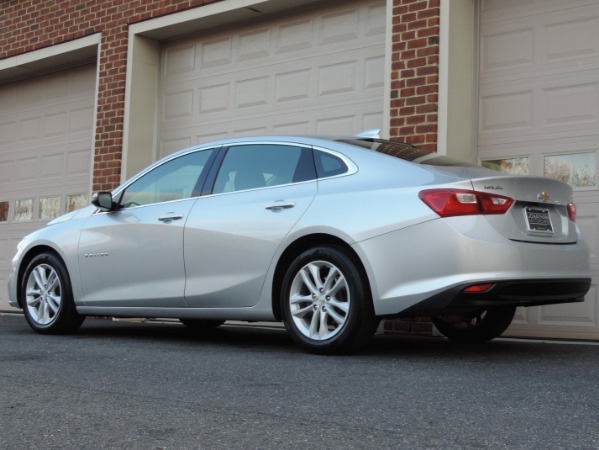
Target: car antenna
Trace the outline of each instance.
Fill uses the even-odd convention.
[[[362,132],[357,134],[356,137],[367,138],[380,138],[380,129],[369,129],[371,130],[366,130]]]

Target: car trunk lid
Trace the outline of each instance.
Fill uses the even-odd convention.
[[[501,175],[489,177],[471,179],[474,191],[510,197],[514,202],[506,214],[486,216],[490,224],[501,233],[511,240],[527,242],[553,244],[562,244],[573,243],[577,241],[577,230],[574,222],[570,219],[568,208],[572,201],[572,190],[570,186],[559,181],[544,177],[526,177],[511,175]]]

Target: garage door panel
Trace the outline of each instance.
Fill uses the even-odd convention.
[[[382,55],[358,60],[352,52],[342,52],[337,54],[311,59],[312,68],[306,68],[306,64],[296,61],[292,64],[284,64],[277,67],[278,71],[265,75],[266,68],[255,70],[245,69],[239,72],[212,77],[206,76],[196,80],[189,80],[179,83],[169,83],[164,85],[162,108],[162,128],[167,129],[185,122],[192,124],[202,120],[215,120],[220,113],[221,119],[230,118],[232,114],[245,115],[248,108],[253,108],[252,113],[272,112],[273,108],[282,109],[287,108],[291,109],[313,104],[318,99],[320,103],[352,101],[357,105],[373,96],[381,99],[383,92],[384,78],[384,59]]]
[[[0,86],[0,202],[9,206],[8,214],[2,213],[7,218],[0,223],[0,252],[3,256],[0,260],[0,286],[4,286],[10,272],[10,261],[16,250],[17,243],[23,236],[40,227],[59,214],[81,206],[89,200],[91,157],[94,95],[96,67],[91,65]],[[0,309],[6,309],[8,305],[6,289],[0,290]]]
[[[589,300],[584,302],[569,304],[549,305],[536,309],[538,324],[544,326],[555,326],[561,329],[567,329],[580,332],[589,331],[594,331],[593,328],[597,326],[596,313],[596,302],[591,300],[596,299],[596,284],[595,282],[588,294]]]
[[[568,8],[562,7],[558,10],[552,10],[545,2],[541,2],[541,6],[537,15],[523,14],[509,14],[503,19],[497,18],[496,21],[481,24],[480,49],[480,67],[482,78],[492,81],[496,77],[508,78],[514,80],[538,76],[538,70],[541,66],[546,75],[553,75],[575,71],[582,69],[591,70],[599,67],[599,15],[595,4],[577,6],[568,4]]]
[[[519,90],[515,91],[511,90],[505,92],[492,94],[487,92],[485,93],[481,92],[479,103],[479,137],[482,141],[488,135],[496,133],[514,133],[523,134],[523,132],[533,130],[533,104],[534,94],[532,90]]]
[[[223,116],[215,116],[210,120],[193,124],[180,123],[166,130],[162,129],[159,147],[163,154],[167,154],[194,144],[236,136],[245,136],[253,134],[336,134],[352,135],[358,130],[380,128],[383,118],[380,102],[376,99],[358,104],[354,101],[340,102],[338,106],[325,108],[317,104],[288,109],[275,117],[267,110],[251,114],[251,119],[247,121],[243,113],[236,112]],[[256,125],[248,126],[249,122]]]
[[[159,138],[160,155],[176,150],[176,145],[188,142],[192,145],[216,138],[253,134],[342,132],[351,134],[361,131],[363,127],[382,128],[383,92],[384,87],[385,15],[385,1],[372,1],[320,6],[286,17],[281,17],[208,36],[204,35],[167,45],[163,52],[162,108]]]
[[[518,308],[513,323],[505,334],[509,336],[548,337],[582,339],[597,339],[597,329],[599,325],[599,313],[597,309],[599,302],[597,295],[597,279],[594,278],[589,292],[586,297],[584,302],[576,303],[524,308]]]
[[[510,71],[523,66],[529,66],[533,64],[533,53],[534,29],[528,28],[515,27],[511,26],[510,29],[487,30],[486,34],[482,35],[480,44],[481,48],[481,53],[480,57],[482,74],[491,74],[495,71]]]
[[[480,22],[485,28],[494,23],[515,18],[521,18],[538,17],[544,14],[561,14],[566,10],[594,5],[595,0],[568,0],[566,9],[563,6],[567,4],[562,0],[479,0],[481,15]]]
[[[484,85],[481,84],[479,102],[479,138],[481,146],[498,139],[516,141],[539,136],[558,138],[570,136],[575,132],[579,136],[598,134],[599,126],[599,82],[597,76],[598,71],[585,71],[549,77],[543,75],[537,78],[518,82],[507,81]]]
[[[543,51],[541,54],[545,62],[550,63],[562,63],[574,59],[578,61],[589,58],[595,59],[599,56],[597,51],[599,39],[599,17],[594,6],[579,9],[573,17],[568,14],[553,19],[543,26],[543,40],[541,44]]]
[[[163,78],[176,83],[193,73],[201,71],[208,76],[218,73],[238,72],[238,62],[244,62],[244,69],[261,68],[281,62],[297,60],[298,56],[302,58],[308,58],[322,54],[322,47],[342,51],[353,50],[373,44],[379,45],[385,34],[385,1],[377,1],[369,3],[356,2],[343,10],[329,14],[311,10],[286,18],[274,19],[259,25],[250,25],[243,28],[237,27],[238,32],[233,35],[228,31],[169,44],[163,51]]]
[[[599,82],[593,75],[573,82],[567,82],[564,80],[559,80],[552,86],[549,84],[542,88],[540,110],[545,113],[541,116],[541,126],[547,128],[555,129],[561,127],[567,127],[569,130],[573,126],[581,125],[587,127],[592,124],[599,124]]]

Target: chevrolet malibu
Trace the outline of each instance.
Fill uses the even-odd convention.
[[[426,153],[405,144],[364,136],[335,138],[282,136],[229,139],[189,148],[162,159],[111,192],[94,193],[92,205],[60,217],[20,241],[9,282],[10,305],[23,309],[26,320],[35,332],[53,334],[75,332],[87,315],[176,318],[191,329],[210,329],[230,320],[255,321],[283,321],[293,340],[303,348],[314,353],[346,353],[365,347],[383,318],[429,315],[440,332],[454,341],[468,343],[488,341],[500,335],[511,324],[516,307],[582,301],[590,286],[589,254],[575,223],[576,212],[570,186],[549,178],[509,175],[457,163],[435,153]]]

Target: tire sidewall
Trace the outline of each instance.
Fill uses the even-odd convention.
[[[335,247],[319,246],[305,251],[296,258],[289,267],[283,279],[281,294],[283,320],[288,331],[294,341],[303,348],[315,353],[338,353],[347,348],[360,326],[360,318],[364,316],[370,316],[366,310],[369,297],[366,292],[362,278],[354,262],[342,251]],[[292,283],[299,271],[306,265],[315,261],[324,261],[335,265],[345,278],[350,294],[350,306],[347,319],[338,333],[326,340],[313,340],[303,334],[296,326],[292,316],[289,302]]]

